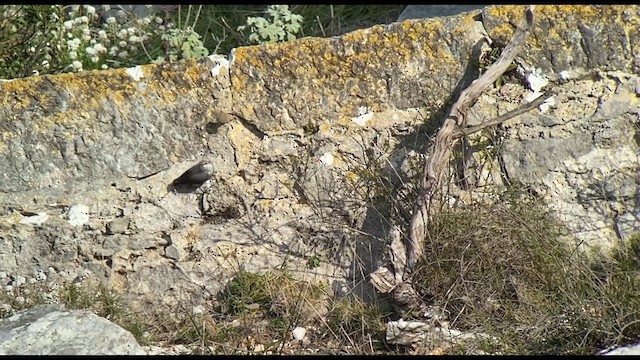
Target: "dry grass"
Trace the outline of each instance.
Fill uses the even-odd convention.
[[[628,343],[640,336],[640,298],[635,290],[639,284],[638,251],[618,249],[614,262],[601,267],[599,275],[585,255],[559,239],[566,232],[535,200],[518,191],[508,194],[500,204],[490,206],[482,205],[448,211],[437,216],[431,225],[426,245],[427,256],[414,273],[414,282],[421,292],[433,294],[435,303],[444,308],[450,315],[452,327],[463,330],[484,332],[499,338],[498,344],[484,344],[483,351],[520,354],[593,354],[607,345]]]
[[[442,213],[433,220],[426,243],[427,258],[413,272],[413,282],[419,292],[432,295],[435,303],[448,312],[452,328],[487,333],[498,340],[461,343],[448,353],[469,354],[481,350],[487,353],[514,354],[595,354],[603,347],[616,344],[621,345],[636,341],[640,332],[640,298],[637,293],[640,282],[640,235],[630,239],[626,246],[617,248],[609,259],[594,263],[558,239],[565,231],[544,211],[542,206],[522,192],[515,191],[506,195],[498,205],[460,208]],[[384,338],[385,324],[390,314],[384,314],[376,304],[368,304],[357,298],[336,299],[329,294],[327,285],[295,280],[285,269],[259,274],[239,272],[220,295],[217,303],[198,311],[188,304],[182,304],[171,312],[166,309],[147,314],[131,313],[116,292],[89,280],[81,285],[65,285],[58,290],[57,299],[69,308],[89,309],[131,331],[141,344],[152,344],[166,347],[181,344],[192,354],[388,354],[406,353],[411,349],[386,345]],[[48,301],[48,289],[39,284],[28,284],[10,294],[3,293],[0,300],[18,310]],[[292,341],[291,331],[299,325],[307,330],[307,337],[301,342]],[[28,295],[27,299],[17,303],[16,296]]]

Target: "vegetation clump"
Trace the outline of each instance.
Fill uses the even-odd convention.
[[[426,260],[421,263],[413,274],[414,283],[421,292],[435,295],[433,300],[449,314],[452,328],[489,334],[499,340],[491,351],[506,354],[594,354],[607,345],[620,345],[636,341],[640,333],[640,298],[636,290],[640,284],[639,249],[639,237],[632,238],[624,245],[614,250],[613,261],[592,262],[581,249],[566,243],[566,232],[539,202],[523,192],[511,191],[499,202],[490,206],[480,204],[446,211],[433,218],[426,242]]]

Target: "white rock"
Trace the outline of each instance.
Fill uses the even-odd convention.
[[[637,344],[621,347],[614,349],[603,354],[605,355],[640,355],[640,343],[637,343]]]
[[[24,224],[39,225],[45,222],[49,217],[49,215],[45,212],[40,212],[36,215],[27,217],[23,217],[19,222],[19,223]]]
[[[306,333],[306,329],[303,327],[296,327],[296,328],[292,330],[292,335],[295,340],[300,341],[305,337]]]
[[[144,77],[143,71],[141,66],[139,65],[134,67],[128,68],[126,70],[127,74],[128,74],[136,81],[138,81]]]
[[[327,152],[320,157],[320,161],[325,164],[328,165],[332,165],[334,161],[334,156],[329,152]]]
[[[370,120],[373,116],[373,112],[370,112],[368,108],[364,106],[360,106],[358,110],[358,114],[357,116],[352,118],[353,122],[360,126],[364,126],[368,120]]]
[[[560,80],[561,78],[564,81],[566,81],[570,79],[571,77],[571,73],[569,71],[565,70],[564,70],[559,73]]]
[[[13,284],[14,286],[18,287],[26,283],[27,281],[25,277],[21,276],[17,276],[14,281]]]
[[[204,306],[200,305],[195,305],[192,310],[193,314],[200,315],[198,314],[202,314],[206,311],[205,310]]]
[[[8,318],[0,320],[0,355],[146,355],[145,351],[137,343],[133,335],[115,324],[88,311],[66,311],[61,305],[40,305],[19,312]]]
[[[542,113],[546,113],[550,108],[555,106],[556,104],[556,102],[555,97],[551,97],[547,99],[539,106],[539,108]]]
[[[212,68],[211,73],[213,77],[215,77],[219,75],[221,71],[221,69],[225,67],[228,69],[230,65],[229,61],[223,56],[219,55],[210,55],[209,58],[210,59],[216,63],[216,65]]]
[[[527,75],[527,81],[531,90],[535,93],[538,93],[545,86],[549,83],[548,77],[542,73],[542,70],[538,69],[534,69],[531,74]]]
[[[79,204],[77,205],[73,205],[69,210],[67,215],[69,224],[73,226],[81,226],[89,222],[89,218],[89,214],[88,216],[89,210],[86,205]]]

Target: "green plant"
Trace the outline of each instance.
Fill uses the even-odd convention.
[[[172,23],[152,14],[140,18],[136,13],[120,9],[115,12],[115,16],[100,17],[97,8],[91,5],[62,6],[58,5],[2,5],[0,9],[0,40],[0,76],[6,78],[24,77],[34,74],[43,74],[134,66],[152,61],[173,61],[181,59],[202,57],[208,55],[208,51],[203,45],[199,34],[193,31],[188,18],[185,25],[179,22],[177,27]],[[102,5],[102,12],[113,10],[109,5]],[[198,21],[197,14],[194,22]]]
[[[497,61],[501,54],[503,49],[499,47],[492,47],[490,51],[482,56],[479,63],[479,68],[481,73],[487,70],[493,63]],[[497,88],[501,87],[505,82],[507,78],[508,79],[512,78],[514,71],[517,67],[516,63],[511,63],[507,68],[503,74],[498,77],[494,83],[494,86]]]
[[[22,77],[45,72],[52,66],[51,61],[59,51],[55,45],[60,25],[60,20],[63,15],[63,10],[61,6],[34,5],[30,6],[10,5],[2,5],[0,9],[0,70],[0,76],[6,78]]]
[[[227,53],[236,47],[248,43],[282,41],[301,36],[333,36],[361,27],[394,21],[405,6],[399,5],[358,5],[354,6],[334,5],[296,5],[290,9],[283,5],[266,7],[259,5],[238,5],[162,6],[160,11],[150,10],[142,17],[121,7],[82,5],[65,6],[57,5],[0,5],[0,78],[15,78],[38,75],[132,66],[154,62],[172,61],[187,58],[196,58],[211,53]],[[246,37],[238,28],[251,31]],[[97,16],[100,11],[111,15]]]
[[[230,281],[224,293],[223,308],[223,313],[237,314],[242,313],[248,310],[248,306],[253,304],[266,305],[270,300],[265,281],[265,277],[251,272],[239,272],[235,278]]]
[[[296,39],[296,35],[301,29],[301,24],[303,20],[303,16],[292,13],[289,9],[288,5],[271,5],[266,8],[265,13],[272,19],[267,19],[263,17],[248,17],[246,20],[246,25],[242,25],[237,28],[237,31],[250,30],[249,41],[258,44],[271,43],[285,41],[290,41]]]
[[[162,34],[161,38],[166,45],[167,50],[165,59],[171,62],[181,59],[187,59],[204,57],[209,55],[208,50],[203,45],[199,34],[195,32],[189,26],[184,29],[169,29],[166,33]]]
[[[197,23],[203,6],[199,4],[193,23],[190,23],[192,7],[190,4],[187,8],[186,20],[182,23],[180,5],[178,11],[177,28],[172,28],[161,35],[165,50],[165,60],[172,62],[181,59],[187,59],[204,57],[209,55],[209,51],[203,44],[200,34],[194,31],[193,27]]]
[[[321,261],[319,257],[316,255],[314,255],[308,259],[307,262],[307,266],[309,269],[313,269],[318,267],[319,266]]]

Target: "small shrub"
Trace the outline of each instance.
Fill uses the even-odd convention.
[[[250,32],[248,37],[249,41],[258,44],[272,43],[276,42],[289,41],[296,39],[296,35],[301,29],[303,17],[291,12],[288,5],[271,5],[266,8],[265,13],[270,19],[262,17],[248,17],[246,20],[246,25],[239,26],[236,30],[241,32],[249,28]]]
[[[294,279],[286,272],[268,272],[262,275],[249,272],[240,272],[228,284],[222,295],[221,304],[222,313],[236,315],[247,312],[251,308],[260,309],[267,312],[269,316],[276,317],[281,316],[294,322],[302,318],[307,319],[318,315],[313,313],[323,314],[323,303],[326,292],[325,287]]]
[[[227,286],[222,303],[222,312],[236,315],[247,311],[249,305],[258,304],[263,306],[269,303],[270,298],[264,276],[249,272],[240,272],[235,278],[231,280]]]

